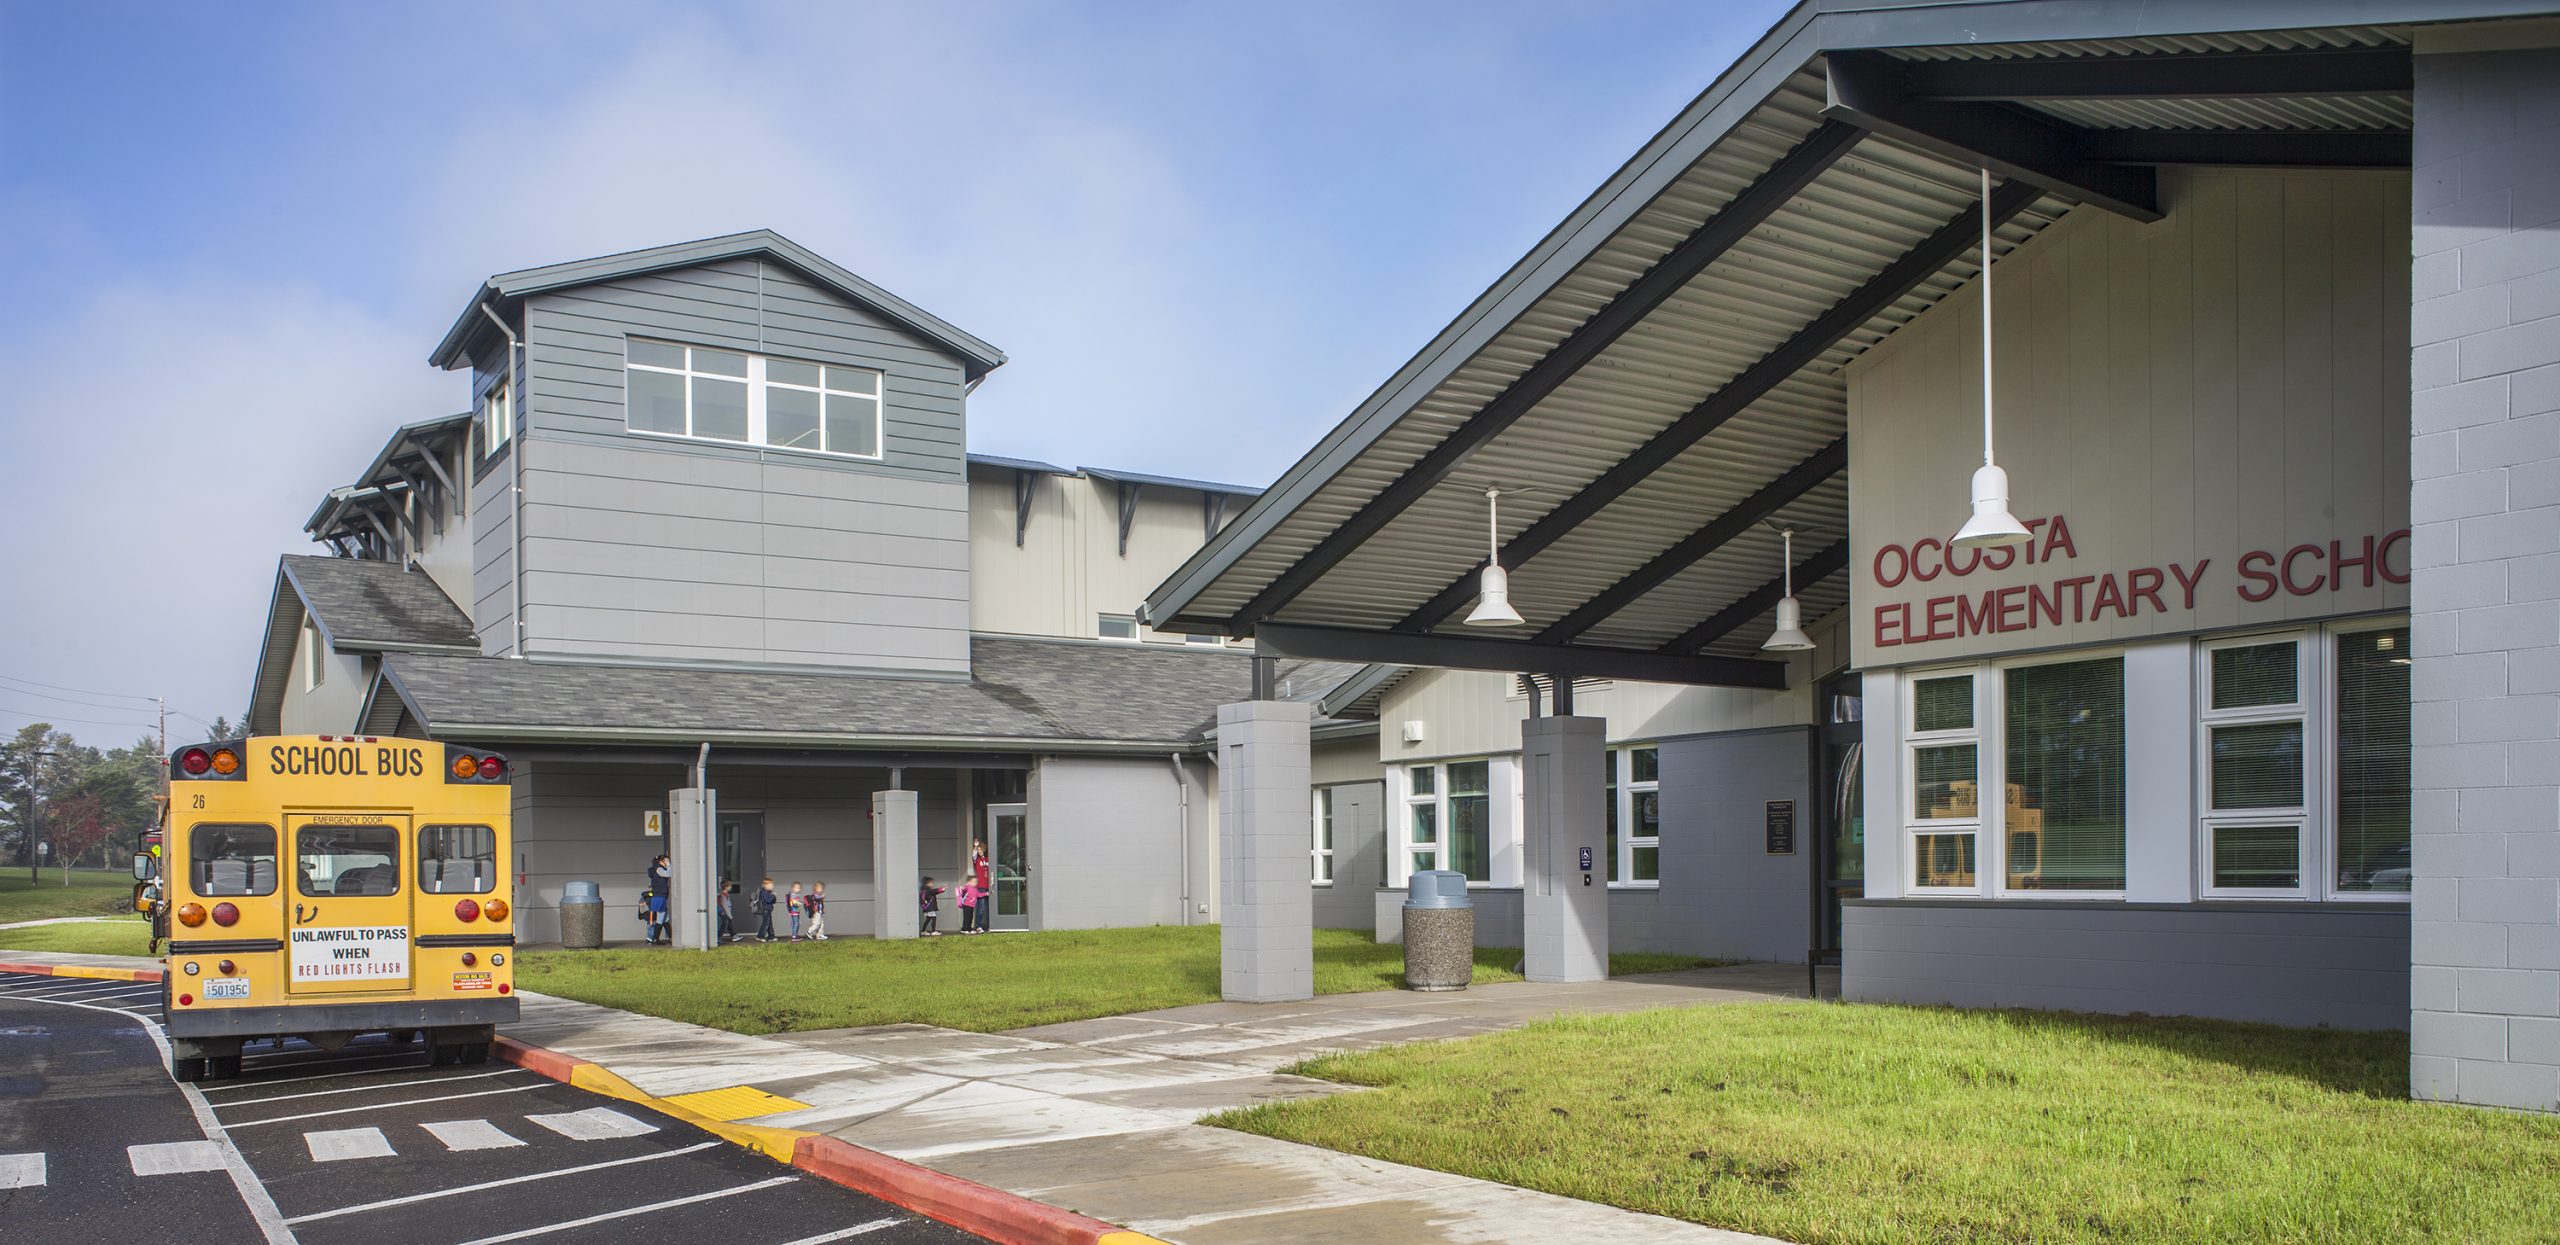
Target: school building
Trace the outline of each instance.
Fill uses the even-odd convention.
[[[1311,989],[1307,928],[1342,923],[1346,903],[1297,881],[1296,827],[1310,816],[1378,826],[1376,918],[1416,868],[1460,869],[1489,924],[1547,981],[1600,977],[1612,946],[1836,963],[1848,999],[2210,1016],[2410,1031],[2418,1097],[2560,1109],[2560,345],[2560,19],[2548,3],[2437,0],[1891,2],[1807,0],[1784,20],[1147,598],[1142,623],[1253,644],[1256,696],[1220,707],[1215,736],[1226,985],[1231,998],[1291,999]],[[1330,723],[1374,717],[1379,783],[1325,783]],[[1361,664],[1315,699],[1281,694],[1289,662]]]

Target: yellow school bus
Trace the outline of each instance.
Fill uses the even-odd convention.
[[[193,744],[173,751],[162,855],[136,857],[136,877],[156,883],[169,920],[163,1007],[177,1081],[237,1076],[244,1044],[292,1035],[333,1050],[361,1033],[425,1040],[438,1064],[484,1062],[498,1025],[517,1019],[510,963],[514,947],[509,860],[510,775],[505,757],[484,750],[423,740],[332,736],[277,736]]]

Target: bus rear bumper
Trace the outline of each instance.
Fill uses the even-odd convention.
[[[519,1002],[513,996],[480,999],[426,1000],[185,1010],[168,1013],[165,1030],[172,1039],[243,1038],[338,1032],[368,1032],[509,1024],[519,1019]]]

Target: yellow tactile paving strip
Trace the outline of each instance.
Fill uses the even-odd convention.
[[[671,1096],[663,1100],[706,1119],[726,1122],[803,1109],[807,1104],[747,1086],[734,1086]]]

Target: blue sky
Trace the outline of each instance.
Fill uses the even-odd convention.
[[[481,279],[492,272],[757,227],[773,227],[1009,352],[971,402],[973,450],[1265,484],[1436,332],[1758,37],[1786,6],[1752,3],[1030,4],[61,4],[0,0],[0,374],[10,377],[0,438],[0,731],[42,714],[96,744],[129,740],[145,693],[202,718],[242,711],[278,553],[312,551],[298,528],[324,492],[359,470],[395,424],[461,408],[465,381],[423,360]]]

